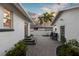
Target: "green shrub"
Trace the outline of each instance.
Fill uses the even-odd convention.
[[[56,50],[57,55],[62,56],[79,56],[79,43],[75,40],[71,39],[73,40],[69,40],[69,42],[67,42],[67,43],[57,47],[57,52]]]
[[[6,56],[22,56],[26,55],[26,47],[27,49],[26,45],[24,41],[19,41],[16,45],[15,43],[15,47],[8,51],[7,50]]]
[[[63,36],[61,36],[61,42],[63,45],[66,41],[66,38]]]
[[[79,56],[79,47],[75,47],[71,49],[72,55],[73,56]]]
[[[74,39],[70,40],[69,41],[69,42],[65,43],[71,46],[79,46],[79,42]]]
[[[58,46],[57,49],[56,54],[60,56],[71,56],[72,55],[71,51],[71,47],[70,49],[68,45],[60,45],[62,46]]]

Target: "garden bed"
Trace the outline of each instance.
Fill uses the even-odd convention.
[[[25,42],[22,40],[20,41],[16,44],[15,44],[14,48],[11,48],[8,52],[7,50],[5,55],[8,56],[26,56],[27,47],[26,42]]]
[[[67,43],[63,44],[62,45],[57,47],[56,54],[59,56],[79,56],[79,43],[75,40],[71,40]]]

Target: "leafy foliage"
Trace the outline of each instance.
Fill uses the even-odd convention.
[[[79,56],[79,42],[78,42],[74,39],[70,40],[68,41],[70,42],[65,42],[67,43],[57,47],[57,52],[56,50],[57,55],[62,56]]]
[[[40,24],[43,24],[45,21],[47,23],[49,20],[51,22],[54,16],[54,14],[53,16],[54,12],[49,13],[47,12],[45,13],[43,13],[42,16],[38,17],[39,19]]]
[[[57,52],[56,50],[57,55],[62,56],[67,56],[72,55],[71,51],[71,47],[70,49],[68,45],[62,45],[57,47]]]
[[[79,48],[79,42],[74,39],[70,40],[68,40],[70,41],[65,44],[68,44],[70,46],[78,46]]]
[[[66,38],[63,36],[61,36],[61,41],[63,45],[66,41]]]
[[[27,47],[24,41],[19,41],[16,45],[15,43],[15,47],[8,51],[7,50],[6,56],[22,56],[26,55],[26,47]]]

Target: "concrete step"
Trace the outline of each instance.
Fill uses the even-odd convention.
[[[23,40],[26,42],[35,42],[35,40]]]
[[[31,40],[33,38],[25,38],[25,40]]]
[[[34,42],[26,42],[27,45],[36,45],[36,43]]]
[[[36,44],[35,40],[29,40],[25,39],[24,41],[25,41],[27,45],[35,45]]]

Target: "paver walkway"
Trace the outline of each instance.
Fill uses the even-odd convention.
[[[60,45],[60,42],[52,40],[52,39],[49,38],[51,37],[38,36],[34,36],[34,37],[37,41],[36,40],[36,45],[29,45],[28,47],[28,51],[26,52],[27,56],[56,56],[56,47]]]

